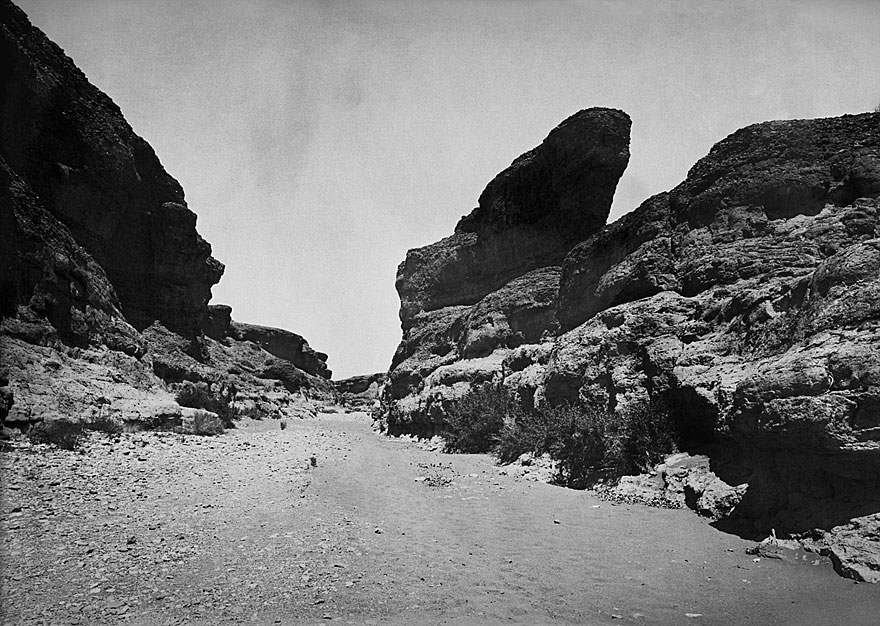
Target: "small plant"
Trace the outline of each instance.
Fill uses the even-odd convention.
[[[82,423],[64,419],[44,421],[32,426],[28,432],[28,437],[32,444],[50,444],[65,450],[74,450],[78,447],[85,435],[85,428]]]
[[[202,409],[196,409],[191,412],[183,416],[182,427],[183,432],[188,434],[203,435],[215,435],[223,433],[223,425],[213,413]]]
[[[667,409],[662,404],[645,400],[632,402],[616,411],[598,407],[570,404],[527,410],[508,394],[502,385],[486,384],[470,390],[449,412],[442,434],[447,452],[493,452],[502,463],[510,463],[526,452],[536,455],[549,454],[558,464],[557,482],[569,487],[584,488],[597,474],[614,475],[637,474],[650,468],[676,449],[676,434]]]
[[[518,407],[501,385],[487,383],[473,389],[459,400],[448,413],[445,424],[440,434],[445,439],[447,452],[479,453],[488,452],[495,446],[497,437],[504,425],[506,418],[511,420],[510,413],[516,411]]]
[[[181,406],[206,410],[217,414],[227,427],[232,425],[235,414],[232,404],[236,393],[234,386],[217,383],[207,383],[203,382],[193,383],[185,380],[177,390],[176,400]]]
[[[108,434],[119,434],[124,431],[122,423],[115,419],[106,415],[100,415],[93,418],[89,421],[85,423],[85,428],[91,431],[100,432]]]
[[[508,412],[501,430],[496,437],[496,446],[494,452],[502,463],[511,463],[525,453],[531,453],[537,456],[548,453],[557,448],[561,437],[569,429],[568,422],[572,420],[571,410],[568,405],[552,408],[526,410],[518,406]]]
[[[606,468],[607,464],[618,456],[620,438],[619,433],[620,425],[615,423],[614,414],[594,407],[579,407],[572,405],[563,405],[548,410],[556,414],[552,419],[557,429],[554,440],[550,444],[547,451],[558,463],[557,483],[576,488],[584,487],[592,474]]]
[[[677,449],[675,428],[665,405],[655,402],[642,401],[629,406],[624,413],[617,462],[618,472],[625,474],[636,474],[647,470],[663,460],[665,456]]]
[[[594,472],[605,471],[617,475],[637,474],[650,468],[676,449],[676,437],[668,413],[662,405],[642,401],[631,404],[622,411],[615,412],[594,408],[563,407],[563,416],[556,421],[562,428],[561,436],[553,443],[548,451],[559,463],[559,483],[574,487],[584,487]]]
[[[439,464],[429,463],[431,464],[419,463],[418,466],[423,473],[418,479],[431,488],[439,488],[448,487],[452,485],[454,481],[453,476],[453,472],[451,466],[445,466],[441,463]]]

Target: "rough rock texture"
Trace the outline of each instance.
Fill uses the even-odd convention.
[[[723,481],[712,471],[709,457],[705,455],[690,455],[686,453],[670,455],[664,462],[657,465],[649,473],[636,476],[625,476],[606,490],[606,495],[618,500],[692,509],[699,514],[715,521],[728,516],[740,502],[743,494],[747,488],[747,484],[732,486]]]
[[[102,268],[76,241],[66,226],[53,217],[26,183],[14,173],[0,156],[0,231],[4,240],[0,250],[0,305],[2,309],[0,328],[4,334],[20,337],[32,343],[44,343],[60,339],[72,345],[83,346],[102,343],[130,355],[143,355],[144,346],[136,330],[124,319],[116,292]]]
[[[62,50],[28,22],[24,13],[5,0],[0,5],[0,55],[4,60],[0,85],[0,156],[17,176],[33,190],[48,211],[71,232],[78,244],[102,266],[117,293],[124,315],[136,328],[143,328],[157,320],[174,331],[189,335],[197,334],[211,286],[219,280],[224,267],[210,256],[211,248],[195,231],[196,215],[187,208],[181,186],[165,172],[151,147],[133,132],[114,102],[90,83]]]
[[[473,304],[511,280],[535,268],[558,265],[570,247],[603,226],[607,218],[617,183],[628,162],[630,119],[624,112],[611,109],[594,108],[581,111],[564,121],[550,133],[541,145],[522,155],[492,180],[480,196],[478,207],[460,220],[453,235],[423,248],[410,250],[398,270],[397,288],[401,298],[400,317],[405,329],[416,314],[452,305]]]
[[[387,375],[384,371],[375,374],[355,376],[347,379],[332,381],[337,394],[340,404],[351,409],[371,411],[377,403],[380,389],[387,380]]]
[[[23,428],[42,419],[108,417],[146,425],[180,421],[184,412],[174,399],[176,388],[187,380],[238,394],[233,401],[240,413],[256,416],[314,415],[314,403],[334,400],[326,356],[311,349],[301,336],[281,330],[232,322],[230,306],[207,307],[211,286],[219,280],[224,267],[210,256],[211,248],[196,232],[196,215],[186,207],[181,186],[165,172],[150,146],[133,132],[114,103],[89,82],[62,51],[29,23],[24,13],[6,0],[0,0],[0,193],[0,377],[3,381],[0,414],[4,424]]]
[[[674,190],[650,198],[636,210],[571,247],[561,264],[558,293],[549,299],[555,313],[541,348],[529,337],[517,348],[479,341],[484,330],[473,332],[476,359],[463,359],[462,342],[473,305],[412,313],[412,303],[432,302],[420,292],[401,291],[404,338],[390,373],[385,419],[401,428],[442,418],[441,404],[455,401],[469,383],[494,376],[531,403],[585,402],[618,413],[634,402],[668,407],[685,449],[708,453],[714,477],[737,494],[720,506],[702,506],[719,525],[747,535],[795,534],[821,528],[828,554],[880,553],[870,536],[876,524],[856,523],[880,513],[880,272],[880,113],[827,119],[769,122],[744,128],[717,144]],[[876,559],[859,556],[860,567],[851,567],[842,555],[839,570],[868,580],[877,575]],[[404,278],[444,266],[405,267]],[[702,493],[715,487],[696,477],[691,488]]]
[[[397,287],[401,300],[403,339],[395,355],[383,395],[390,429],[431,434],[443,420],[446,407],[476,382],[501,377],[505,358],[520,345],[539,343],[545,334],[553,334],[560,264],[569,247],[601,228],[607,218],[617,182],[629,159],[629,118],[621,111],[597,108],[577,112],[554,129],[541,145],[519,157],[487,186],[472,213],[461,219],[453,236],[423,248],[410,250],[398,270]]]
[[[721,441],[735,454],[719,473],[732,484],[749,484],[733,515],[757,533],[793,533],[815,528],[831,529],[880,510],[880,356],[880,114],[865,114],[832,119],[765,123],[743,129],[720,143],[690,171],[688,179],[669,193],[653,197],[635,211],[573,249],[563,264],[558,313],[561,330],[538,392],[549,402],[576,400],[596,402],[614,410],[645,396],[665,400],[685,439],[697,444]]]
[[[232,321],[226,335],[237,341],[248,341],[256,344],[279,359],[290,363],[309,374],[327,379],[331,379],[332,373],[326,366],[327,355],[313,350],[302,336],[282,329],[240,323]]]
[[[150,423],[172,421],[181,415],[181,408],[161,380],[155,376],[147,363],[132,356],[100,346],[86,348],[68,347],[62,344],[54,346],[36,346],[15,338],[0,336],[1,368],[9,379],[14,402],[3,420],[5,424],[23,427],[32,422],[61,418],[84,420],[99,417],[109,417],[124,422]]]

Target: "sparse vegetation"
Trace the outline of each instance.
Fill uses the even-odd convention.
[[[451,452],[478,453],[491,451],[496,445],[498,435],[504,425],[505,421],[516,420],[515,412],[521,411],[500,385],[486,383],[475,388],[458,401],[448,414],[446,423],[441,433],[446,443],[446,451]]]
[[[632,403],[619,412],[578,405],[565,405],[537,410],[525,410],[499,385],[484,385],[467,394],[450,413],[443,435],[448,452],[493,452],[502,463],[510,463],[524,453],[548,454],[558,462],[557,482],[572,487],[581,488],[587,485],[591,477],[601,472],[619,475],[634,474],[647,470],[676,449],[676,438],[668,412],[661,404],[646,401]]]
[[[119,421],[107,415],[100,415],[93,418],[89,421],[85,423],[85,428],[91,431],[100,432],[108,434],[118,434],[124,432],[123,424]]]
[[[217,422],[212,413],[202,409],[196,409],[189,417],[192,422],[187,422],[186,417],[184,425],[185,432],[197,435],[216,435],[222,433],[223,429]]]
[[[75,450],[80,444],[85,435],[85,427],[83,423],[64,419],[44,421],[31,427],[27,435],[32,444],[49,444],[65,450]]]
[[[228,384],[199,382],[195,383],[184,381],[178,388],[176,394],[176,400],[181,406],[206,410],[217,414],[221,419],[226,427],[232,427],[235,416],[233,405],[236,392],[234,386]]]
[[[551,452],[559,447],[563,433],[567,431],[567,424],[572,418],[572,410],[567,404],[551,409],[526,411],[522,409],[508,412],[501,429],[496,438],[495,454],[502,463],[509,463],[526,453],[538,455]]]

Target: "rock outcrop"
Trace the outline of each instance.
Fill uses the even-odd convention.
[[[25,14],[8,2],[0,4],[0,55],[4,60],[0,91],[0,154],[10,170],[34,192],[47,210],[70,231],[76,241],[104,270],[115,289],[125,318],[140,330],[157,320],[176,333],[196,335],[213,286],[219,279],[224,267],[210,256],[212,248],[195,231],[196,215],[187,208],[181,186],[164,170],[151,147],[133,132],[112,100],[90,83],[63,51],[28,22]]]
[[[521,156],[490,182],[480,197],[478,207],[458,222],[455,234],[435,244],[409,251],[398,269],[396,286],[401,299],[400,317],[404,336],[393,360],[385,393],[391,431],[408,430],[429,434],[442,422],[447,404],[457,399],[474,382],[492,378],[502,371],[504,358],[519,345],[536,343],[555,328],[555,303],[561,263],[568,248],[601,228],[608,216],[616,185],[628,162],[630,119],[619,110],[595,108],[572,115],[551,132],[541,145]]]
[[[371,411],[376,407],[379,397],[379,391],[387,380],[387,374],[382,372],[372,374],[356,376],[345,379],[334,381],[334,388],[338,395],[338,400],[341,405],[354,410]]]
[[[404,337],[390,372],[381,416],[390,430],[428,431],[420,425],[441,422],[449,405],[478,380],[501,381],[529,404],[580,402],[622,415],[635,402],[667,407],[683,447],[709,459],[712,480],[699,488],[724,495],[722,507],[704,506],[720,526],[753,535],[802,535],[822,528],[822,549],[831,554],[859,554],[860,567],[850,567],[842,556],[838,570],[867,579],[877,561],[863,556],[865,541],[853,539],[859,528],[875,528],[880,502],[880,269],[880,113],[826,119],[770,122],[747,127],[718,143],[677,188],[650,198],[633,212],[592,234],[579,230],[584,239],[568,248],[554,278],[546,274],[545,297],[534,297],[532,324],[516,344],[508,304],[474,302],[473,286],[463,279],[460,298],[445,290],[441,300],[410,287],[409,276],[422,276],[417,285],[440,284],[423,275],[445,268],[420,251],[409,254],[398,276]],[[509,285],[524,302],[541,291]],[[836,532],[855,548],[832,548]],[[450,304],[432,308],[424,303]]]
[[[108,417],[146,425],[184,420],[189,415],[175,401],[175,389],[185,383],[196,383],[232,394],[239,413],[257,416],[314,414],[314,403],[334,400],[325,354],[313,351],[303,337],[287,331],[233,322],[230,307],[208,307],[212,287],[224,270],[196,229],[196,216],[186,205],[180,185],[162,167],[151,147],[134,133],[112,100],[90,83],[63,51],[29,23],[25,14],[7,0],[0,0],[0,244],[0,376],[3,382],[2,420],[21,427],[43,419]]]
[[[551,403],[580,400],[618,411],[635,400],[658,399],[668,405],[684,439],[694,444],[723,442],[738,453],[726,457],[718,474],[749,486],[735,512],[758,531],[800,532],[816,527],[829,527],[880,510],[880,497],[876,477],[880,464],[880,386],[880,202],[880,115],[866,114],[833,119],[766,123],[748,127],[721,142],[691,170],[686,181],[574,248],[563,263],[559,300],[559,334],[540,387],[544,398]]]

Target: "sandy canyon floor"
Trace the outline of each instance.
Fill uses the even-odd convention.
[[[784,559],[757,558],[744,552],[752,543],[715,530],[690,512],[611,503],[585,493],[518,478],[483,455],[448,455],[374,433],[365,414],[335,414],[292,423],[283,431],[277,421],[250,422],[215,439],[155,432],[92,437],[81,453],[39,449],[19,440],[2,450],[0,618],[3,624],[394,624],[549,624],[712,624],[876,624],[880,610],[880,587],[838,578],[823,557],[783,550]]]

